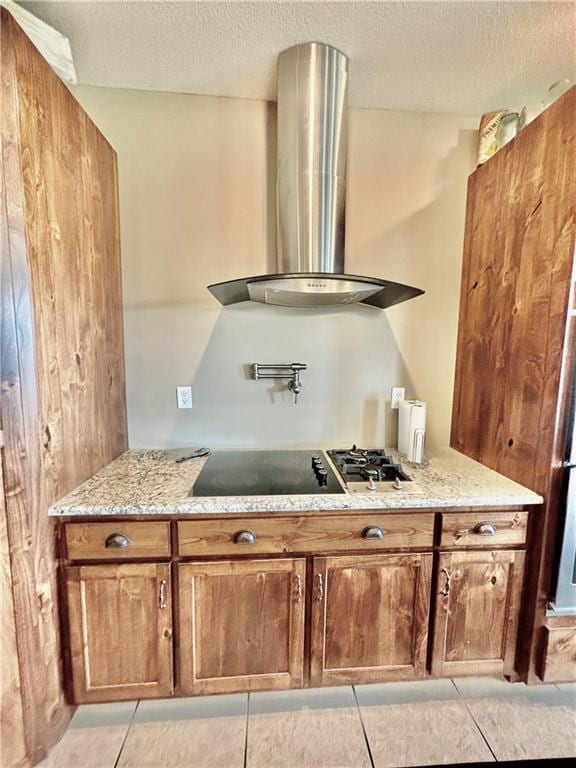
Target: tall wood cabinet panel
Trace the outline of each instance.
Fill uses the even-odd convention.
[[[576,312],[570,312],[570,295],[574,296],[576,213],[576,90],[574,86],[471,175],[469,179],[451,437],[451,446],[543,495],[546,503],[542,514],[535,516],[529,548],[530,564],[518,654],[519,673],[523,679],[535,682],[545,639],[544,624],[555,573],[557,543],[563,520],[562,500],[563,470],[568,434],[569,393],[576,366]]]
[[[2,472],[2,462],[0,462],[0,755],[7,766],[24,766],[27,761],[21,697],[21,683],[18,659],[14,610],[14,602],[12,592],[12,573],[7,535],[5,499]]]
[[[459,551],[440,554],[435,599],[434,634],[431,672],[435,676],[449,676],[495,674],[509,674],[513,672],[518,618],[523,581],[524,551]]]
[[[432,563],[432,554],[367,555],[315,558],[312,591],[311,682],[319,684],[337,684],[369,682],[391,679],[412,679],[425,675]]]
[[[28,764],[37,763],[64,729],[72,712],[64,700],[61,679],[54,528],[46,513],[49,505],[120,454],[127,447],[116,170],[115,153],[7,12],[1,8],[1,220],[0,307],[3,464],[6,505],[6,534],[9,546],[23,731]]]
[[[304,621],[306,560],[302,559],[270,559],[188,563],[178,565],[179,634],[179,675],[181,693],[198,694],[297,687],[303,684]]]
[[[566,328],[574,261],[576,172],[576,90],[575,86],[469,178],[451,443],[453,447],[537,492],[546,492],[555,433]]]
[[[81,703],[163,697],[172,694],[172,607],[169,564],[92,565],[66,568],[66,588],[70,631],[69,635],[74,701]]]

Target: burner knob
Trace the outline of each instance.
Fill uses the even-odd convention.
[[[312,457],[312,466],[314,470],[317,466],[322,464],[322,460],[321,456],[317,454],[313,454]]]
[[[317,472],[316,473],[318,480],[319,484],[322,486],[327,486],[328,482],[328,474],[327,470],[322,467],[323,468],[318,468]]]

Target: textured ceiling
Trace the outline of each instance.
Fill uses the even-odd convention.
[[[562,78],[576,79],[576,2],[365,2],[361,0],[316,0],[312,2],[287,0],[176,2],[83,2],[25,2],[20,4],[70,37],[80,84],[274,100],[276,59],[279,52],[292,44],[318,39],[342,49],[351,59],[349,102],[352,106],[417,111],[477,114],[502,106],[516,106],[540,100],[551,83]]]

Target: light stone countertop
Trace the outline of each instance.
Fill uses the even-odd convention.
[[[292,512],[370,509],[437,508],[476,506],[538,505],[542,503],[542,497],[450,448],[445,448],[432,453],[427,467],[415,468],[409,464],[403,464],[405,471],[417,484],[419,493],[411,493],[405,490],[382,493],[355,493],[302,495],[193,497],[187,496],[205,462],[205,458],[194,459],[177,464],[174,459],[176,453],[166,450],[129,450],[66,496],[51,506],[48,514],[52,516],[81,516],[191,514],[249,514],[263,512]],[[388,450],[388,454],[398,459],[396,451]]]

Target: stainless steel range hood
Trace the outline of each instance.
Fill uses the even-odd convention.
[[[290,48],[280,54],[278,63],[277,208],[278,273],[245,278],[209,285],[208,289],[224,306],[248,300],[284,306],[320,307],[361,303],[384,308],[423,294],[422,290],[381,279],[344,274],[345,194],[347,134],[347,95],[348,61],[344,54],[332,47],[321,43],[307,43]]]

